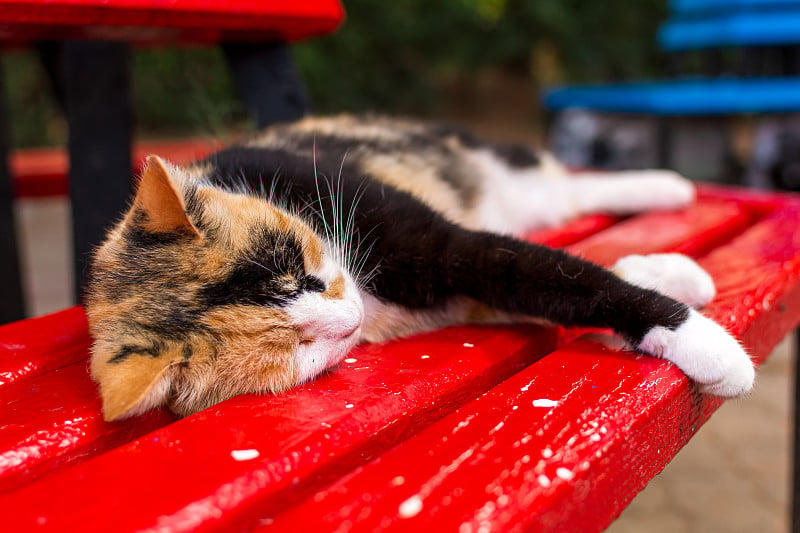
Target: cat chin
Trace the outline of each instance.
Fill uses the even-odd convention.
[[[358,344],[361,334],[361,327],[359,326],[348,335],[340,338],[323,338],[310,342],[304,343],[299,346],[295,356],[295,362],[297,374],[297,385],[302,384],[313,379],[326,370],[342,361],[353,348]]]

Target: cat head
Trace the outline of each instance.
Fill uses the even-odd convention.
[[[85,304],[93,340],[91,371],[100,388],[105,419],[125,418],[166,403],[177,414],[186,415],[238,394],[281,391],[310,379],[343,358],[358,341],[364,308],[352,277],[338,264],[327,244],[306,222],[264,198],[221,190],[203,182],[203,167],[181,169],[152,156],[147,160],[132,206],[95,254]]]

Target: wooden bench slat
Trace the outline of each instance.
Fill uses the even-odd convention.
[[[0,493],[16,489],[48,472],[85,459],[126,443],[174,420],[174,416],[162,409],[148,413],[129,424],[109,424],[103,421],[96,388],[87,371],[87,362],[81,361],[37,377],[0,389],[0,404],[5,406],[0,416]]]
[[[74,467],[61,470],[0,499],[0,504],[18,510],[11,519],[18,527],[44,520],[56,529],[78,521],[91,530],[112,527],[119,530],[158,525],[180,528],[187,526],[234,527],[283,509],[454,410],[572,338],[576,333],[517,326],[497,328],[459,327],[383,345],[361,346],[353,355],[354,363],[346,363],[337,371],[306,386],[275,397],[241,396],[182,420]],[[236,450],[258,450],[258,458],[239,462],[231,454]],[[102,512],[86,510],[80,502],[97,499],[104,501]],[[133,500],[137,501],[138,515],[121,519],[122,511]],[[737,220],[740,214],[723,208],[725,220]],[[692,239],[685,226],[673,225],[685,237]],[[698,234],[708,230],[705,224],[696,225]],[[50,501],[46,509],[31,502]],[[683,379],[676,369],[673,378]],[[657,369],[657,362],[644,357]],[[109,496],[107,486],[116,488]],[[72,487],[67,494],[61,488]]]
[[[554,352],[407,441],[282,514],[261,516],[270,531],[287,530],[302,517],[304,527],[329,529],[346,524],[346,531],[459,529],[477,532],[484,524],[499,530],[520,529],[557,530],[565,524],[577,532],[602,530],[689,439],[722,401],[697,394],[677,368],[652,358],[613,352],[605,353],[601,364],[598,346],[583,339]],[[702,262],[720,285],[720,295],[710,307],[710,315],[741,337],[755,359],[760,362],[783,336],[797,326],[800,312],[800,229],[797,225],[800,209],[796,204],[773,214],[730,243],[710,253]],[[767,298],[753,313],[752,301]]]
[[[9,384],[32,378],[74,362],[86,359],[91,340],[88,333],[85,315],[81,308],[75,307],[38,318],[24,320],[0,326],[0,391]]]
[[[54,148],[34,148],[14,150],[9,157],[9,168],[14,179],[14,193],[16,198],[30,198],[52,196],[66,196],[69,191],[68,179],[69,163],[66,149],[59,147]],[[220,147],[221,143],[217,140],[200,138],[189,138],[191,139],[155,140],[136,143],[132,151],[133,175],[139,175],[145,159],[148,155],[155,154],[174,163],[185,164],[204,157]]]
[[[188,523],[232,527],[259,509],[272,506],[275,510],[309,491],[310,483],[330,481],[441,416],[493,386],[561,343],[559,331],[516,326],[500,328],[470,327],[454,328],[398,342],[360,347],[351,355],[357,362],[344,364],[339,370],[312,383],[275,397],[241,396],[170,425],[80,465],[56,473],[0,499],[0,506],[18,509],[10,520],[20,527],[46,517],[48,524],[58,529],[78,521],[87,528],[126,530],[162,525],[179,528]],[[235,450],[258,450],[259,458],[238,462],[232,454]],[[103,510],[82,508],[80,501],[103,499]],[[137,514],[120,519],[132,500],[137,501]],[[45,500],[51,503],[45,508],[31,503]],[[114,486],[114,493],[108,496],[108,486]],[[70,486],[68,495],[61,489]]]
[[[172,0],[167,2],[158,0],[84,0],[77,2],[70,0],[0,0],[0,36],[5,42],[75,38],[104,39],[121,39],[137,42],[167,41],[212,42],[223,40],[242,40],[265,41],[269,35],[276,40],[293,41],[317,35],[329,33],[336,29],[344,18],[343,8],[337,0],[306,0],[299,2],[288,0],[274,0],[267,2],[256,0],[241,0],[234,3],[223,0]]]
[[[665,251],[685,253],[696,256],[702,254],[710,246],[735,234],[745,228],[751,220],[751,214],[740,205],[709,200],[702,200],[679,212],[656,212],[645,214],[623,222],[568,247],[571,252],[603,265],[611,265],[621,257],[632,254],[645,254]]]
[[[529,241],[548,245],[552,247],[565,247],[587,238],[620,222],[623,218],[609,215],[589,215],[569,222],[557,228],[553,228],[531,232],[524,237]]]

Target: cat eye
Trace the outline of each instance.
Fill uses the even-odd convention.
[[[311,275],[306,275],[300,282],[300,291],[320,292],[324,292],[326,289],[326,285],[322,280],[315,276]]]

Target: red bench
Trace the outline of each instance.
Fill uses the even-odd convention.
[[[9,166],[13,181],[14,198],[36,198],[56,196],[67,196],[69,192],[68,174],[69,160],[66,148],[31,148],[15,150],[9,155]],[[147,155],[156,154],[172,162],[179,164],[188,163],[204,157],[220,147],[220,142],[213,139],[190,138],[172,140],[150,141],[135,144],[131,156],[134,174],[138,174]]]
[[[485,327],[463,326],[378,345],[361,345],[335,372],[280,396],[240,396],[179,421],[163,410],[117,423],[103,422],[98,395],[87,371],[88,336],[82,310],[76,309],[0,327],[0,509],[5,509],[3,528],[13,532],[31,529],[105,531],[167,530],[372,531],[384,529],[430,531],[478,531],[489,525],[494,530],[593,531],[602,530],[691,437],[722,402],[700,394],[675,367],[650,357],[609,351],[569,330],[525,326]],[[719,294],[706,312],[737,335],[759,363],[800,321],[800,197],[704,187],[697,204],[681,212],[653,213],[624,220],[603,216],[580,219],[560,229],[534,234],[532,239],[564,247],[605,264],[632,252],[680,251],[696,257],[715,279]]]

